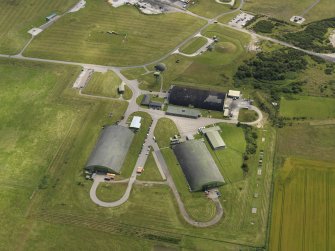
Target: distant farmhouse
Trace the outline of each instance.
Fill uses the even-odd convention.
[[[191,191],[200,191],[209,189],[224,185],[225,182],[216,164],[206,146],[204,142],[197,140],[191,140],[175,145],[173,148],[175,154],[189,185]]]
[[[226,93],[207,90],[204,90],[192,88],[176,86],[173,86],[170,91],[169,97],[168,99],[170,104],[181,106],[198,108],[203,109],[209,110],[224,111],[224,102]]]
[[[108,126],[103,129],[94,149],[91,154],[85,168],[88,172],[109,173],[120,174],[123,163],[132,141],[134,134],[130,129],[117,125]]]

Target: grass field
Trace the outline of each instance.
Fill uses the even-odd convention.
[[[292,118],[293,117],[305,117],[308,119],[327,119],[335,117],[335,99],[333,98],[318,97],[306,96],[295,96],[291,100],[283,97],[280,104],[280,115],[286,117]]]
[[[178,130],[174,122],[171,120],[167,118],[162,118],[160,119],[159,119],[155,128],[154,133],[156,140],[157,143],[160,148],[169,147],[170,145],[170,137],[174,137],[174,136],[179,134]]]
[[[224,27],[217,25],[211,25],[202,33],[207,37],[217,36],[219,40],[212,52],[206,52],[199,56],[190,58],[177,55],[172,55],[167,59],[162,62],[166,64],[167,69],[164,73],[163,89],[168,90],[171,84],[197,86],[199,87],[220,90],[226,90],[233,87],[233,77],[239,65],[246,59],[252,56],[254,53],[248,53],[245,47],[250,41],[249,35]],[[138,77],[141,83],[140,87],[143,89],[152,90],[159,90],[159,86],[156,84],[152,72]],[[153,70],[154,65],[151,65],[148,70]],[[179,59],[179,63],[176,63],[177,59]]]
[[[223,13],[227,12],[231,10],[231,6],[229,5],[225,5],[217,3],[213,0],[214,1],[202,0],[195,0],[194,3],[195,4],[190,4],[190,7],[187,9],[190,11],[204,17],[212,18],[217,16]]]
[[[243,179],[243,172],[241,168],[243,157],[244,151],[245,153],[246,143],[244,138],[244,134],[242,129],[233,125],[225,124],[223,123],[219,125],[222,131],[220,134],[222,138],[226,144],[227,148],[214,151],[212,149],[207,141],[207,146],[210,151],[220,170],[227,183],[237,182]]]
[[[146,73],[146,70],[142,67],[138,68],[133,68],[122,70],[121,72],[127,79],[132,80],[136,79],[141,75]]]
[[[334,212],[335,208],[335,204],[333,196],[335,189],[335,177],[334,162],[323,162],[295,159],[288,159],[276,178],[274,190],[274,196],[270,245],[270,250],[298,250],[333,250],[335,247],[335,241],[334,237],[335,231],[334,225],[335,221]]]
[[[76,0],[69,0],[47,1],[36,0],[14,1],[6,0],[4,1],[0,1],[0,53],[7,54],[13,54],[18,53],[29,39],[31,35],[27,33],[31,28],[40,26],[41,24],[45,23],[45,17],[54,12],[58,14],[62,14],[76,3]]]
[[[128,184],[126,183],[106,183],[104,182],[99,184],[96,193],[98,198],[103,201],[108,202],[116,201],[120,199],[124,194],[126,190]]]
[[[207,39],[203,37],[195,37],[195,38],[191,40],[191,41],[180,48],[180,51],[183,53],[190,54],[194,53],[207,43]]]
[[[295,15],[302,15],[305,10],[315,2],[315,0],[288,0],[284,1],[264,0],[259,0],[257,1],[250,1],[246,2],[243,8],[244,10],[266,15],[282,20],[289,21],[290,18]],[[321,1],[311,10],[305,15],[306,23],[314,21],[332,17],[335,10],[335,6],[333,5],[331,0],[327,0],[325,1]]]
[[[142,15],[135,7],[127,6],[114,8],[105,1],[101,0],[96,1],[92,0],[87,0],[86,7],[80,11],[64,17],[47,30],[37,37],[27,49],[24,54],[29,56],[81,62],[108,65],[116,65],[120,66],[131,65],[135,65],[149,62],[158,58],[171,50],[205,23],[204,21],[181,13],[175,13],[160,15]],[[115,31],[120,35],[113,35],[106,33],[109,31]]]
[[[150,181],[161,181],[163,180],[161,175],[159,171],[156,163],[154,159],[152,150],[151,149],[147,160],[144,167],[144,171],[141,175],[137,176],[138,181],[139,180]]]
[[[120,78],[113,72],[109,71],[105,73],[95,72],[92,76],[88,83],[83,90],[83,93],[88,94],[107,97],[117,98],[121,97],[120,96],[118,92],[118,87],[121,83],[122,82]],[[126,99],[131,99],[132,95],[132,93],[129,87],[125,85],[125,92],[122,96]]]
[[[301,158],[330,161],[335,161],[334,150],[335,152],[335,143],[333,139],[333,135],[335,135],[335,125],[328,125],[314,126],[306,124],[302,124],[300,125],[295,125],[291,127],[286,127],[282,129],[278,130],[277,145],[278,150],[278,154],[285,157],[293,156]]]

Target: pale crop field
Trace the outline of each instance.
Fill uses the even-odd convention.
[[[333,250],[335,247],[334,235],[335,231],[334,225],[335,219],[334,211],[335,207],[335,202],[333,196],[335,189],[335,179],[334,162],[321,162],[297,159],[288,159],[276,179],[275,184],[270,241],[270,250],[294,250],[298,251],[313,250]]]

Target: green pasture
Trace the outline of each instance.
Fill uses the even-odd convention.
[[[189,5],[188,10],[196,14],[209,18],[213,18],[223,13],[231,11],[231,6],[217,3],[215,0],[195,0],[190,2],[192,3],[190,4]]]
[[[334,162],[315,161],[298,159],[287,159],[283,167],[279,172],[275,180],[273,205],[270,240],[270,250],[332,250],[335,246],[335,241],[334,236],[335,230],[334,226],[335,218],[333,213],[335,206],[334,200],[335,182]]]
[[[296,117],[305,117],[308,119],[327,119],[335,117],[335,99],[333,98],[320,97],[304,96],[295,96],[292,98],[288,98],[282,97],[280,105],[280,115],[282,116],[291,118]]]
[[[24,46],[31,36],[31,35],[27,33],[31,28],[40,26],[45,23],[45,17],[54,12],[58,14],[62,14],[75,4],[77,0],[67,0],[47,1],[35,0],[15,1],[5,0],[0,2],[0,53],[7,54],[14,54],[19,52]]]
[[[138,11],[135,7],[129,6],[124,6],[117,8],[113,8],[108,2],[101,0],[96,1],[92,0],[87,0],[86,7],[78,12],[71,14],[65,16],[48,29],[39,35],[25,51],[26,56],[90,63],[105,65],[116,65],[120,66],[137,65],[156,60],[174,48],[177,44],[181,42],[206,23],[205,21],[191,16],[180,13],[173,13],[161,15],[144,15]]]
[[[288,157],[293,156],[298,158],[302,158],[316,160],[334,161],[335,159],[334,153],[335,149],[335,142],[333,139],[333,135],[335,135],[335,125],[310,125],[306,123],[304,124],[294,125],[289,127],[285,127],[278,130],[277,143],[277,149],[280,156]]]

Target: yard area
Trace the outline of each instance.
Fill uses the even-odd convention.
[[[71,14],[65,16],[48,29],[39,35],[25,51],[26,56],[99,64],[102,65],[115,65],[120,66],[137,65],[149,62],[158,58],[174,48],[174,47],[206,23],[202,20],[182,13],[172,13],[161,15],[143,15],[134,6],[124,6],[117,8],[113,8],[108,2],[101,0],[87,0],[86,7],[78,12]],[[112,30],[116,33],[111,34]]]
[[[144,167],[144,171],[141,175],[137,176],[137,180],[152,181],[162,181],[162,177],[159,171],[156,163],[153,156],[153,152],[152,149],[151,149],[147,160]]]
[[[318,97],[306,96],[295,96],[289,99],[282,97],[280,105],[280,115],[282,116],[291,118],[296,117],[304,117],[308,119],[326,119],[335,118],[335,98]]]
[[[120,96],[118,92],[118,88],[122,81],[121,80],[114,72],[110,71],[106,72],[107,73],[94,72],[91,78],[88,83],[83,90],[83,94],[88,94],[106,97],[117,98],[121,97]],[[132,93],[129,87],[125,85],[125,92],[122,96],[126,99],[130,99],[132,95]]]
[[[221,149],[214,151],[212,149],[207,141],[207,146],[211,153],[215,161],[227,183],[231,183],[239,181],[243,179],[243,172],[241,167],[243,160],[243,156],[246,147],[246,143],[244,138],[244,134],[242,129],[233,125],[226,124],[222,123],[220,127],[222,131],[220,134],[225,143],[227,147],[225,149]]]

